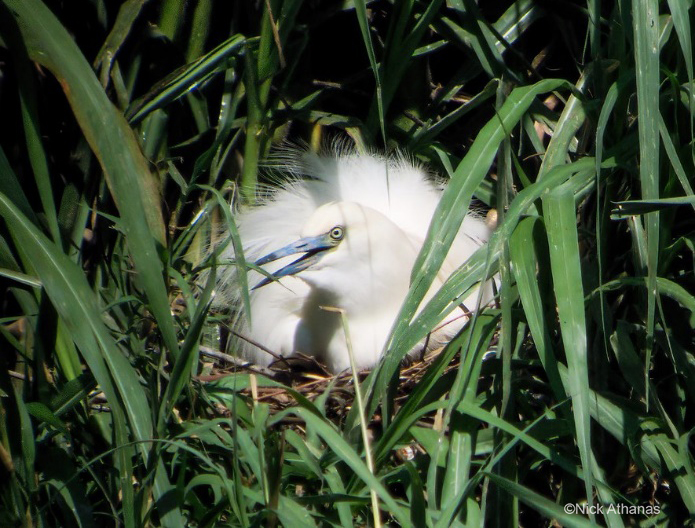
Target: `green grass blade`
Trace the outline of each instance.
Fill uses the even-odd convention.
[[[465,342],[461,337],[456,341],[464,345],[461,355],[462,359],[458,370],[457,377],[451,389],[447,411],[443,420],[451,432],[442,488],[441,503],[443,514],[438,521],[438,526],[445,526],[454,521],[454,514],[464,507],[462,501],[467,490],[471,485],[471,473],[479,421],[462,410],[466,405],[475,401],[482,362],[483,355],[488,349],[495,327],[488,324],[484,315],[473,319],[474,330]],[[467,507],[465,519],[459,518],[463,522],[470,522],[470,515],[475,512]]]
[[[208,190],[214,197],[218,206],[222,211],[234,251],[235,259],[234,263],[236,268],[238,286],[241,293],[241,297],[245,315],[250,325],[251,321],[251,311],[247,272],[247,264],[244,256],[242,243],[233,216],[231,208],[219,191],[209,186],[199,185],[201,189]]]
[[[565,85],[564,81],[546,80],[529,87],[518,88],[512,92],[497,115],[485,125],[470,148],[466,156],[457,167],[443,195],[428,231],[427,239],[414,265],[410,291],[404,302],[391,338],[386,347],[389,351],[377,372],[380,380],[376,386],[379,393],[383,393],[383,387],[409,349],[398,342],[430,287],[465,216],[473,193],[487,173],[496,155],[498,147],[504,138],[513,128],[538,95]],[[394,349],[396,342],[398,347]]]
[[[39,194],[47,227],[52,239],[57,243],[62,242],[58,222],[58,218],[46,153],[43,147],[38,106],[36,84],[32,69],[32,64],[24,48],[20,43],[21,36],[15,31],[9,32],[17,42],[10,42],[10,49],[14,51],[14,58],[17,71],[21,112],[28,157],[32,167],[34,178]]]
[[[335,429],[330,423],[325,422],[323,418],[316,415],[303,407],[295,407],[283,412],[279,415],[293,414],[305,421],[308,427],[314,428],[315,430],[331,448],[335,454],[348,465],[368,488],[375,490],[378,496],[391,513],[402,526],[411,526],[409,514],[406,509],[400,506],[392,497],[376,476],[372,475],[366,465],[355,451]]]
[[[473,331],[473,324],[465,329],[463,334],[448,346],[436,359],[419,382],[405,403],[385,430],[374,448],[374,453],[377,465],[382,462],[394,446],[406,433],[418,418],[423,406],[441,397],[447,388],[439,384],[445,369],[462,344],[468,342],[468,333]],[[498,322],[498,317],[493,317],[482,313],[476,322],[476,330],[484,328],[486,333],[493,332]]]
[[[154,85],[150,91],[132,104],[126,113],[126,117],[132,125],[138,124],[148,115],[155,110],[173,102],[185,95],[206,79],[212,74],[223,68],[230,57],[241,53],[242,47],[246,41],[242,35],[234,35],[203,56],[188,65],[178,69]]]
[[[19,26],[30,56],[51,70],[60,82],[86,138],[100,162],[121,215],[130,251],[151,308],[160,326],[166,346],[176,356],[178,347],[170,313],[159,248],[165,247],[165,234],[160,202],[159,190],[132,132],[121,115],[108,99],[87,61],[63,27],[43,3],[38,0],[3,0],[11,10]]]
[[[566,513],[563,507],[526,487],[492,473],[488,473],[485,475],[496,484],[510,493],[517,497],[523,502],[540,513],[545,515],[549,519],[555,519],[567,527],[590,527],[595,526],[594,522],[572,513]]]
[[[668,4],[674,26],[686,65],[686,70],[689,81],[692,82],[695,75],[693,65],[692,33],[690,19],[687,9],[693,5],[688,6],[688,2],[683,2],[676,0],[668,0]]]
[[[549,326],[545,320],[542,298],[536,274],[538,262],[534,248],[535,241],[534,232],[539,222],[538,218],[530,217],[521,220],[514,231],[510,240],[510,251],[513,272],[524,311],[539,357],[547,374],[554,393],[558,401],[562,401],[567,397],[559,375],[557,364],[557,359],[552,348],[549,332]]]
[[[106,88],[108,84],[114,61],[119,51],[132,29],[134,24],[147,0],[126,0],[120,7],[114,24],[109,34],[94,60],[94,69],[99,72],[101,85]]]
[[[381,133],[382,140],[386,145],[385,113],[383,92],[382,85],[382,74],[381,67],[377,60],[371,36],[366,6],[367,0],[353,0],[353,2],[363,41],[369,60],[370,65],[375,79],[375,85],[376,117],[373,119],[378,119]],[[374,132],[372,129],[375,125],[373,124],[371,129],[368,125],[368,135],[373,138]]]
[[[659,198],[659,73],[659,0],[632,0],[632,7],[637,93],[639,143],[640,181],[643,200],[653,200]],[[647,275],[649,286],[647,292],[647,312],[646,316],[647,328],[648,353],[645,361],[645,378],[649,375],[654,334],[657,287],[657,269],[659,261],[659,212],[647,213],[645,218],[647,241]]]
[[[589,402],[589,381],[587,339],[582,274],[578,243],[574,195],[569,185],[570,181],[543,198],[552,274],[561,332],[570,375],[569,384],[565,386],[572,401],[577,443],[585,473],[584,481],[589,505],[593,505],[593,488]]]
[[[199,0],[194,11],[192,25],[191,36],[189,40],[186,55],[187,62],[191,62],[202,55],[205,47],[205,43],[208,36],[212,19],[212,10],[213,4],[212,0]]]
[[[662,142],[663,141],[664,147],[672,167],[685,193],[691,197],[695,194],[677,152],[674,144],[670,136],[670,134],[661,114],[659,113],[658,117],[659,121],[659,131]]]
[[[673,477],[681,497],[690,515],[695,515],[695,479],[693,475],[687,472],[682,458],[675,445],[675,441],[655,428],[650,437],[666,467]],[[651,424],[647,424],[644,427],[649,430]]]
[[[15,239],[21,242],[22,251],[32,263],[56,309],[69,328],[70,332],[102,388],[110,398],[115,399],[120,394],[131,421],[136,438],[147,439],[152,437],[152,425],[149,413],[144,411],[148,408],[144,392],[131,366],[116,346],[101,318],[101,312],[94,295],[79,267],[66,256],[28,221],[9,200],[6,196],[0,194],[0,214],[8,224]],[[118,386],[118,392],[108,389],[112,382]],[[107,364],[111,373],[104,369]]]
[[[40,226],[39,220],[29,202],[26,195],[23,190],[21,185],[9,163],[3,149],[0,146],[0,193],[8,197],[11,202],[17,207],[22,214],[36,226]],[[8,265],[3,262],[6,267]]]
[[[212,292],[215,285],[215,272],[209,275],[206,286],[195,307],[195,312],[193,316],[181,349],[181,354],[172,371],[160,406],[157,429],[162,435],[165,431],[165,425],[183,389],[190,384],[191,376],[197,371],[198,355],[198,344],[208,313],[211,301]],[[189,305],[189,309],[193,309],[193,306]]]
[[[148,440],[152,438],[153,430],[149,406],[143,389],[132,366],[117,347],[101,318],[101,311],[81,269],[66,256],[25,218],[6,196],[0,194],[0,212],[16,240],[20,241],[21,250],[31,262],[56,310],[61,317],[89,367],[112,406],[117,445],[126,445],[128,441],[128,428],[137,440]],[[116,449],[116,455],[120,461],[119,467],[122,472],[123,486],[132,491],[132,469],[129,458],[129,449]],[[156,495],[163,496],[166,485],[164,472],[160,474],[156,482]],[[172,523],[181,516],[176,508],[163,515]],[[146,461],[148,457],[147,445],[141,443],[141,453]],[[132,494],[123,497],[130,500],[132,510]],[[124,413],[129,419],[126,429]]]

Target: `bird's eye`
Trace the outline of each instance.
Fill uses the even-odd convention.
[[[332,240],[337,241],[343,240],[342,239],[344,235],[344,231],[343,227],[339,226],[335,226],[337,227],[332,228],[329,234]]]

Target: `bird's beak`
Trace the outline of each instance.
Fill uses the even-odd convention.
[[[273,273],[273,277],[276,279],[286,276],[296,274],[308,268],[316,263],[324,256],[326,251],[335,247],[337,243],[328,233],[312,237],[304,237],[257,260],[254,264],[257,266],[261,266],[287,256],[299,253],[305,254],[290,264]],[[270,283],[273,279],[266,277],[252,289],[257,289]]]

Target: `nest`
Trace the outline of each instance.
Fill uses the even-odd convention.
[[[210,375],[198,377],[202,381],[210,381],[241,372],[245,372],[264,376],[278,382],[313,402],[319,397],[330,391],[324,404],[327,417],[335,423],[342,423],[352,407],[355,396],[355,390],[352,372],[347,370],[335,375],[330,374],[315,358],[301,355],[276,361],[269,367],[261,367],[240,360],[236,357],[214,351],[206,347],[201,347],[201,353],[216,360],[216,365]],[[411,360],[404,364],[400,372],[400,378],[394,403],[394,410],[400,408],[442,350],[441,348],[429,352],[421,358]],[[260,386],[242,391],[249,398],[269,405],[271,413],[276,413],[296,404],[296,398],[285,388]],[[458,368],[460,357],[457,353],[443,373]],[[357,374],[361,384],[371,371],[363,370]],[[371,418],[375,422],[381,422],[378,415]]]

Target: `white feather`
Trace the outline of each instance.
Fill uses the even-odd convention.
[[[345,239],[310,268],[251,291],[251,326],[245,316],[237,320],[237,331],[280,355],[289,356],[297,352],[317,357],[335,373],[349,367],[349,359],[339,315],[319,308],[328,304],[346,310],[350,335],[357,366],[365,369],[376,364],[407,291],[413,264],[426,236],[429,225],[442,193],[443,185],[403,157],[391,158],[376,155],[338,152],[327,157],[308,153],[285,158],[286,171],[294,177],[256,206],[239,210],[235,218],[247,261],[253,262],[304,237],[325,233],[338,223],[345,224]],[[489,238],[490,231],[482,218],[469,214],[465,219],[428,297]],[[458,308],[429,340],[431,348],[451,339],[467,319]],[[217,299],[239,306],[240,298],[234,270],[231,266],[220,281]],[[274,361],[273,356],[253,345],[242,341],[240,349],[244,357],[262,366]],[[302,255],[292,255],[262,266],[269,272],[276,272]],[[249,271],[249,282],[252,289],[264,278],[258,272]],[[463,303],[469,308],[475,307],[476,292]],[[483,304],[492,300],[491,288],[486,286]],[[222,257],[233,258],[231,245]]]

